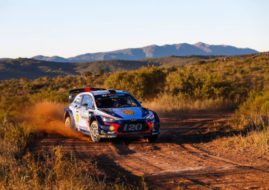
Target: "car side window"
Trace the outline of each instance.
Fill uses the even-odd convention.
[[[86,105],[88,105],[87,108],[92,109],[94,109],[94,106],[92,98],[90,95],[84,95],[82,101],[82,105],[88,104]]]
[[[80,95],[76,97],[73,103],[76,105],[80,106],[81,104],[82,95],[81,97]]]

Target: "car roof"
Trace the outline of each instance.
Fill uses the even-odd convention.
[[[87,92],[93,94],[94,96],[99,95],[103,95],[112,93],[111,92],[111,90],[98,90],[89,92]],[[114,90],[112,91],[116,93],[114,94],[129,94],[129,93],[124,91],[118,90]]]

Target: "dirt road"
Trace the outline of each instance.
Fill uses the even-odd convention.
[[[50,150],[59,144],[65,152],[73,151],[81,161],[92,163],[92,161],[96,162],[98,170],[102,171],[110,179],[116,181],[123,178],[134,184],[142,175],[149,189],[174,189],[178,188],[187,189],[269,189],[269,159],[265,157],[246,159],[244,154],[230,156],[230,152],[221,152],[218,146],[214,142],[219,139],[222,139],[235,134],[230,132],[225,132],[223,129],[227,128],[226,124],[230,114],[226,113],[205,113],[193,114],[183,114],[164,117],[161,118],[161,135],[157,143],[149,144],[143,140],[131,141],[116,140],[99,143],[91,143],[79,140],[50,135],[36,142],[33,149],[34,151],[45,150]]]

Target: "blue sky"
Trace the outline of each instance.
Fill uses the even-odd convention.
[[[146,0],[52,0],[0,0],[0,57],[29,57],[41,54],[50,56],[57,55],[68,57],[84,53],[114,50],[119,49],[133,47],[140,47],[153,44],[161,45],[166,44],[183,43],[181,42],[194,43],[200,41],[211,44],[225,44],[234,45],[240,47],[250,47],[262,51],[269,51],[269,0],[263,0]]]

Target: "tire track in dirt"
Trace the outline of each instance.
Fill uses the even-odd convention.
[[[202,148],[195,145],[188,145],[189,148],[198,154],[205,156],[217,161],[217,160],[234,166],[242,168],[247,168],[255,170],[256,169],[266,173],[269,173],[269,170],[262,169],[258,168],[260,166],[257,166],[257,168],[253,166],[245,164],[239,163],[223,157],[217,156],[214,155],[205,150],[202,149]]]
[[[190,114],[178,119],[173,117],[161,119],[162,125],[160,140],[156,143],[150,144],[142,140],[138,141],[127,141],[119,140],[96,143],[87,142],[76,139],[64,138],[54,136],[41,139],[35,146],[38,149],[50,149],[55,146],[60,145],[65,152],[73,151],[80,161],[90,165],[96,163],[97,170],[108,179],[112,182],[118,182],[124,180],[132,184],[137,184],[143,176],[150,189],[173,189],[177,187],[188,189],[220,189],[224,188],[233,189],[265,187],[269,180],[269,164],[258,166],[243,165],[228,159],[213,155],[199,147],[199,143],[208,143],[215,138],[221,138],[218,134],[218,127],[222,127],[229,118],[229,114],[206,114],[194,115]]]
[[[172,189],[178,186],[184,189],[267,189],[268,181],[268,175],[262,175],[259,171],[243,168],[244,169],[232,166],[233,167],[224,167],[220,166],[215,168],[209,167],[185,168],[185,170],[180,170],[172,172],[162,172],[145,176],[146,182],[151,182],[150,189]],[[259,177],[257,180],[257,175]]]

